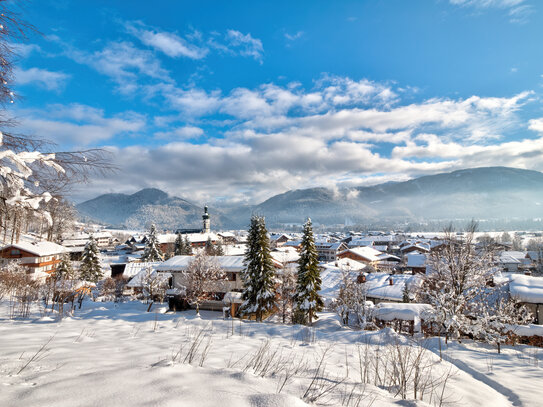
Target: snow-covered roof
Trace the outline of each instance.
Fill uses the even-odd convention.
[[[9,244],[3,247],[2,250],[10,248],[14,249],[18,249],[35,255],[39,257],[55,255],[64,253],[68,250],[64,247],[55,243],[46,241],[42,241],[40,242],[21,242],[14,244]]]
[[[416,252],[411,252],[406,255],[407,259],[407,264],[406,262],[407,267],[419,267],[417,268],[424,267],[426,264],[427,258],[425,254],[420,253]]]
[[[322,267],[327,268],[335,268],[345,270],[359,271],[364,269],[369,266],[366,264],[352,259],[346,258],[341,258],[337,260],[329,263],[323,264]]]
[[[374,317],[382,320],[389,321],[396,319],[413,321],[417,318],[421,318],[421,314],[432,309],[432,306],[428,304],[406,303],[388,303],[384,302],[376,305],[373,309],[373,315]]]
[[[403,274],[399,274],[391,275],[387,273],[370,273],[366,275],[367,297],[379,298],[380,299],[396,301],[401,301],[403,297],[403,291],[406,283],[410,292],[421,283],[421,277],[417,275]],[[392,278],[393,283],[391,286],[389,280]]]
[[[194,258],[194,256],[175,256],[155,267],[157,271],[182,271],[186,269]],[[241,271],[245,269],[244,260],[244,256],[214,256],[213,258],[224,271],[237,272]]]
[[[340,253],[340,255],[346,254],[348,252],[352,253],[365,259],[371,262],[378,261],[380,260],[379,255],[383,254],[383,253],[370,247],[354,247],[356,248],[351,248]]]
[[[150,267],[154,269],[162,262],[134,262],[126,264],[123,274],[124,277],[133,277],[135,276],[143,270],[149,267]]]
[[[142,269],[139,273],[134,276],[126,285],[126,287],[133,288],[137,288],[142,287],[146,273],[146,269]],[[160,273],[159,272],[158,277],[161,281],[166,281],[171,277],[171,273]],[[156,276],[157,274],[156,270],[151,271],[151,276]]]
[[[415,248],[416,251],[423,252],[429,252],[430,250],[430,245],[426,244],[409,244],[400,248],[401,251],[406,251]]]
[[[510,295],[518,300],[522,302],[543,304],[543,277],[536,277],[517,274],[511,275],[511,280],[509,285]]]
[[[298,261],[300,257],[299,252],[295,249],[291,247],[283,247],[273,251],[270,253],[274,260],[281,262],[282,264],[294,262]]]
[[[174,243],[177,237],[177,235],[172,233],[168,234],[158,234],[157,236],[157,240],[159,244],[172,243]]]
[[[510,255],[505,252],[502,252],[498,260],[500,264],[521,264],[522,262],[517,258]]]

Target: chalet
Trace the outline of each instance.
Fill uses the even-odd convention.
[[[34,279],[44,278],[55,271],[61,257],[66,251],[65,247],[52,242],[43,241],[41,242],[22,242],[15,244],[10,244],[3,247],[0,251],[0,256],[3,264],[14,261],[18,261],[22,266],[26,268],[27,274],[32,275]]]
[[[209,295],[209,299],[201,304],[199,308],[204,309],[222,311],[224,304],[223,302],[225,294],[229,292],[241,292],[243,289],[243,283],[240,275],[246,268],[244,261],[244,256],[214,256],[213,258],[226,275],[226,281],[216,282],[210,282],[206,289]],[[182,293],[183,293],[186,285],[183,273],[189,267],[190,263],[194,258],[193,256],[176,256],[154,267],[159,274],[166,273],[171,274],[169,297],[169,301],[171,309],[177,309],[184,301]],[[273,260],[275,267],[281,269],[283,266],[280,262]]]
[[[284,234],[272,234],[270,237],[270,243],[271,247],[280,247],[282,246],[290,240],[291,240],[291,236]]]
[[[234,245],[239,243],[237,238],[235,234],[231,232],[219,232],[217,234],[224,245]]]
[[[430,252],[430,244],[426,243],[414,243],[406,245],[400,247],[400,250],[403,254],[412,253],[410,252],[428,253]]]
[[[406,286],[410,294],[417,290],[422,281],[419,275],[399,274],[392,275],[387,273],[371,273],[366,275],[365,281],[366,295],[367,300],[371,301],[375,304],[382,302],[403,302],[404,291]]]
[[[329,262],[337,260],[338,254],[348,249],[348,246],[343,242],[331,242],[315,241],[315,247],[318,253],[319,261]]]
[[[405,257],[406,259],[406,268],[414,273],[422,273],[422,274],[426,273],[426,269],[427,257],[425,253],[420,253],[416,251],[408,253]]]
[[[223,298],[226,292],[241,292],[243,288],[240,273],[245,270],[244,260],[244,256],[215,256],[214,258],[227,277],[227,281],[215,285],[211,284],[207,289],[209,290],[211,299],[207,301],[200,306],[201,309],[218,310],[222,310],[223,306]],[[168,273],[172,276],[170,289],[178,289],[180,293],[184,290],[185,285],[183,273],[189,267],[190,263],[194,258],[193,256],[175,256],[157,266],[156,269],[159,274],[164,273]],[[183,302],[182,295],[172,295],[170,302],[170,306],[176,309],[175,305]]]
[[[502,251],[497,261],[497,265],[505,271],[512,272],[516,272],[526,264],[530,263],[530,259],[526,259],[526,253],[517,251]]]
[[[534,317],[536,324],[543,324],[543,277],[536,277],[519,274],[511,274],[511,280],[509,284],[509,292],[511,297],[514,298],[526,306],[530,311]]]
[[[377,263],[383,259],[379,257],[383,253],[376,250],[370,247],[354,247],[340,252],[337,256],[338,259],[344,258],[348,258],[374,266],[377,266]]]

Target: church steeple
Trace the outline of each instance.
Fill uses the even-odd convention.
[[[210,217],[208,211],[208,205],[204,206],[204,214],[202,215],[203,223],[203,233],[210,233]]]

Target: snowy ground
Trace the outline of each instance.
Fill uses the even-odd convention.
[[[382,355],[388,352],[409,349],[410,340],[396,335],[393,331],[363,332],[342,328],[334,315],[324,313],[314,329],[276,324],[222,320],[218,313],[203,312],[200,319],[192,311],[170,314],[158,306],[157,312],[145,313],[147,305],[136,302],[120,304],[86,302],[76,315],[57,322],[51,315],[24,321],[7,321],[6,303],[0,304],[0,406],[7,406],[222,406],[302,406],[307,404],[326,405],[364,406],[415,405],[438,405],[442,398],[445,405],[468,406],[539,406],[543,397],[543,350],[526,346],[504,347],[501,355],[483,345],[471,343],[443,345],[443,361],[440,361],[437,338],[425,342],[425,371],[436,386],[427,386],[423,401],[403,401],[397,393],[398,387],[380,385],[372,372],[384,375],[393,370],[382,361],[375,367],[376,358],[366,365],[370,384],[357,386],[364,368],[360,354]],[[444,386],[442,382],[448,372],[450,376]],[[406,398],[414,399],[410,388]],[[396,349],[391,347],[390,343],[400,343]],[[319,392],[329,390],[318,398]]]

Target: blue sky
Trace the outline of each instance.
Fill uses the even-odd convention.
[[[27,3],[22,15],[42,33],[17,46],[16,100],[11,109],[24,131],[56,141],[60,150],[102,147],[110,149],[120,170],[113,177],[99,178],[72,194],[76,201],[107,192],[134,192],[143,187],[156,187],[198,202],[257,202],[290,189],[318,186],[337,188],[371,184],[470,167],[500,165],[543,170],[543,42],[543,10],[537,0],[492,0],[242,1],[92,1],[59,0]]]

